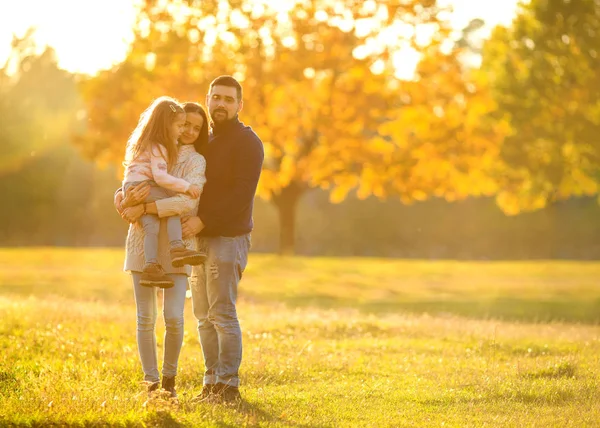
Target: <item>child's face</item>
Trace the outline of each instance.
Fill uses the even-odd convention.
[[[176,143],[177,141],[184,129],[184,127],[186,119],[186,114],[184,113],[179,113],[175,118],[172,123],[171,126],[171,136]]]

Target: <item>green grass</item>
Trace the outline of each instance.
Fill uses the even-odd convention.
[[[600,416],[600,361],[600,263],[550,262],[505,263],[400,261],[365,259],[286,258],[253,254],[241,285],[239,310],[244,336],[244,359],[241,373],[245,403],[237,408],[205,404],[193,405],[190,400],[200,390],[203,364],[190,303],[186,305],[185,335],[178,379],[179,407],[157,400],[144,407],[145,396],[135,340],[135,310],[129,277],[121,271],[123,250],[29,249],[0,249],[0,425],[47,426],[340,426],[515,426],[596,426]],[[160,344],[165,327],[157,326]]]

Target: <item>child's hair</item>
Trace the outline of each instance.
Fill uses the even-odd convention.
[[[208,143],[208,119],[207,114],[203,107],[199,104],[194,102],[183,102],[183,110],[187,113],[195,113],[200,114],[203,118],[203,124],[201,129],[199,135],[193,144],[197,152],[202,154],[204,150]]]
[[[138,124],[128,139],[124,167],[141,154],[151,149],[152,144],[158,144],[165,148],[168,158],[168,171],[177,162],[177,147],[176,142],[171,135],[171,126],[173,122],[179,114],[185,114],[185,112],[176,100],[170,97],[163,96],[154,100],[151,104],[140,116]]]

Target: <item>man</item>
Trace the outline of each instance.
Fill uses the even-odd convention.
[[[252,129],[239,121],[238,114],[243,108],[242,88],[239,82],[231,76],[220,76],[211,83],[206,101],[211,123],[211,130],[208,143],[201,151],[206,160],[206,180],[198,209],[198,216],[182,218],[182,232],[184,237],[198,235],[199,247],[207,250],[207,259],[202,265],[195,267],[190,283],[192,292],[193,311],[198,321],[198,330],[205,363],[205,371],[202,391],[195,399],[202,400],[215,398],[232,403],[240,400],[238,372],[242,355],[242,345],[241,332],[236,310],[237,291],[239,282],[246,266],[250,244],[250,233],[253,227],[252,214],[254,198],[264,158],[264,152],[262,142]],[[121,203],[123,195],[119,189],[115,196],[115,205],[127,221],[134,221],[142,214],[139,206],[123,211]],[[148,195],[148,186],[140,186],[131,190],[131,205],[136,205]],[[149,213],[158,213],[154,203],[146,205]]]
[[[208,143],[202,153],[206,160],[206,182],[199,204],[197,217],[189,217],[182,220],[183,236],[198,235],[199,245],[207,250],[207,260],[197,267],[191,281],[192,299],[194,315],[198,320],[198,330],[206,367],[202,392],[195,398],[202,400],[215,397],[227,402],[235,402],[240,400],[238,372],[242,356],[242,337],[236,310],[238,285],[247,263],[251,231],[253,227],[252,213],[255,194],[264,158],[264,152],[262,142],[252,129],[240,122],[238,115],[243,106],[242,88],[239,82],[231,76],[220,76],[211,83],[206,103],[211,121],[211,130]]]

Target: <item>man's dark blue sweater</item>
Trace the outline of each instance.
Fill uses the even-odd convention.
[[[253,225],[252,213],[255,194],[264,158],[263,144],[251,127],[244,125],[237,117],[222,124],[215,124],[209,136],[209,142],[202,152],[206,160],[206,182],[199,202],[198,215],[204,224],[204,229],[200,232],[200,236],[219,236],[232,237],[241,235],[251,232]]]

